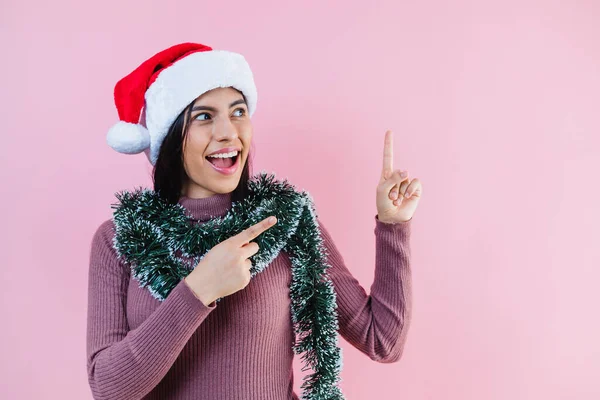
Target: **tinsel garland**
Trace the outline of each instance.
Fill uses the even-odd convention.
[[[262,172],[251,177],[248,182],[249,195],[241,202],[233,202],[226,215],[213,218],[201,224],[194,223],[182,204],[169,204],[150,189],[141,188],[115,193],[119,202],[113,205],[113,219],[116,229],[113,244],[119,258],[131,267],[133,277],[157,299],[163,301],[180,281],[189,274],[209,250],[217,244],[272,215],[277,217],[278,222],[253,240],[259,245],[259,251],[250,258],[252,265],[250,272],[252,277],[264,270],[283,249],[291,259],[292,275],[290,290],[292,323],[298,339],[292,348],[295,354],[303,353],[304,371],[310,368],[314,371],[304,377],[302,400],[337,400],[345,398],[337,384],[342,366],[342,354],[338,344],[338,319],[335,289],[326,271],[329,266],[326,262],[327,253],[318,226],[313,200],[308,192],[298,191],[287,180],[278,181],[273,174]],[[179,255],[192,260],[185,261]]]

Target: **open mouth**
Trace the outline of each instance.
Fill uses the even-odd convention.
[[[241,156],[241,152],[237,152],[239,153],[237,155],[233,157],[223,158],[209,157],[205,157],[209,162],[218,168],[228,168],[232,166],[236,163],[237,159],[237,158]]]

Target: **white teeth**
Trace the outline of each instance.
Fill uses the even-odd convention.
[[[238,153],[238,151],[234,151],[229,153],[224,153],[212,155],[207,156],[209,157],[218,158],[228,158],[236,156]]]

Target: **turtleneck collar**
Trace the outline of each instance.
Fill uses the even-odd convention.
[[[205,222],[214,217],[220,217],[225,215],[231,207],[231,193],[226,193],[222,194],[218,193],[209,197],[203,198],[190,198],[184,195],[179,199],[178,203],[188,210],[189,214],[191,214],[194,219],[201,222]]]

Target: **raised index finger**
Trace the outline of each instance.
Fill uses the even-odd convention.
[[[393,173],[393,136],[391,130],[387,130],[385,134],[384,143],[383,162],[383,166],[382,173],[385,178],[386,173]]]
[[[233,238],[240,246],[248,243],[257,237],[262,233],[274,225],[277,221],[276,217],[272,216],[267,218],[247,228],[236,235]]]

